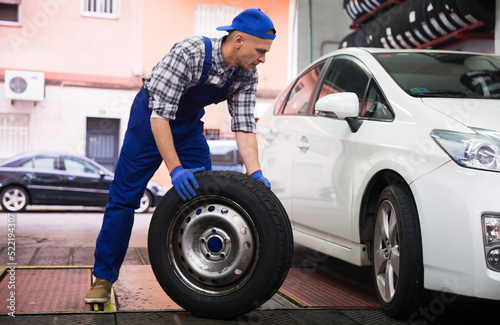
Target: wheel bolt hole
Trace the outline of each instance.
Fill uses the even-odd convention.
[[[221,211],[221,212],[223,215],[228,213],[228,209],[227,208],[223,208]]]
[[[189,217],[186,219],[186,223],[189,223],[191,221],[191,217]]]
[[[209,212],[213,212],[215,209],[215,207],[214,206],[210,206],[208,209]]]

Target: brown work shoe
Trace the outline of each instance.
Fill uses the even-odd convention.
[[[85,303],[106,303],[111,293],[112,283],[108,280],[96,277],[94,282],[91,288],[87,293],[85,297]]]

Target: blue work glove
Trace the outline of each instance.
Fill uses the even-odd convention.
[[[250,176],[256,179],[261,182],[269,189],[271,189],[271,185],[269,181],[265,176],[264,178],[262,171],[260,170],[256,170],[258,171],[253,172]]]
[[[204,167],[189,169],[185,169],[181,166],[177,166],[179,167],[174,168],[170,174],[172,179],[172,183],[177,192],[183,201],[185,201],[193,198],[196,194],[193,188],[198,189],[199,185],[196,180],[193,174],[197,172],[205,171]]]

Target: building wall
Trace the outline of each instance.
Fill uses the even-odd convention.
[[[0,93],[0,114],[4,116],[20,114],[29,116],[29,140],[28,147],[23,149],[30,151],[49,151],[75,152],[85,155],[85,137],[87,117],[120,118],[122,127],[120,131],[123,136],[133,95],[140,88],[140,76],[134,75],[142,72],[142,0],[122,0],[119,19],[90,18],[82,16],[80,10],[80,1],[66,0],[47,0],[43,1],[21,1],[21,26],[0,26],[0,78],[3,79],[6,70],[19,70],[45,72],[45,99],[39,102],[6,99],[2,86]],[[0,149],[0,160],[11,154],[14,150],[4,150]]]
[[[121,0],[120,13],[117,19],[85,17],[81,15],[81,0],[46,0],[40,1],[22,0],[21,5],[21,26],[0,26],[0,125],[21,116],[28,124],[26,146],[19,146],[16,141],[10,148],[0,148],[0,160],[23,151],[57,151],[86,155],[86,124],[89,117],[120,119],[119,143],[120,147],[125,132],[131,103],[141,84],[141,75],[148,75],[153,67],[167,52],[176,41],[194,34],[194,13],[196,4],[231,6],[242,8],[259,7],[273,19],[278,35],[264,65],[259,66],[258,106],[260,110],[266,109],[276,93],[286,85],[288,30],[288,0],[182,0]],[[6,99],[3,91],[5,70],[19,70],[45,73],[45,99],[39,102]],[[204,119],[207,128],[220,129],[224,135],[230,135],[230,120],[226,105],[222,104],[208,108]],[[167,171],[163,166],[153,179],[165,187],[170,185]]]
[[[119,19],[109,19],[85,17],[80,14],[80,1],[68,0],[47,0],[43,1],[21,1],[22,13],[21,26],[0,26],[0,68],[53,72],[59,72],[67,74],[66,78],[71,80],[72,74],[121,77],[130,79],[134,73],[134,69],[142,67],[142,35],[141,31],[142,21],[142,0],[121,0],[121,10]]]
[[[297,67],[298,73],[313,61],[325,54],[338,48],[341,41],[346,35],[352,32],[349,28],[351,21],[346,15],[343,10],[343,0],[293,0],[297,2],[297,19],[296,24],[298,24],[297,33],[298,50],[297,57]]]
[[[231,6],[238,7],[244,10],[250,8],[259,8],[272,19],[277,31],[277,36],[273,43],[272,48],[266,57],[266,63],[258,66],[259,76],[259,90],[279,90],[286,85],[287,58],[286,53],[288,41],[288,20],[289,0],[188,0],[178,1],[148,0],[144,5],[143,17],[144,22],[143,37],[144,68],[145,74],[149,74],[158,61],[169,51],[173,44],[183,38],[194,36],[194,15],[196,4],[208,4],[222,6]],[[227,21],[226,25],[230,25],[232,21]],[[220,32],[222,37],[226,32]]]
[[[289,0],[194,0],[174,1],[150,0],[144,3],[143,16],[144,23],[143,38],[144,71],[147,76],[152,69],[163,57],[175,43],[183,38],[195,35],[195,9],[197,4],[238,7],[244,10],[250,8],[259,8],[271,18],[277,31],[277,36],[273,43],[271,50],[266,56],[266,62],[258,66],[259,78],[256,115],[257,119],[267,109],[278,92],[287,85],[287,71],[289,63],[287,53],[289,33],[288,28]],[[230,131],[230,117],[227,111],[227,106],[225,102],[207,107],[204,119],[206,128],[222,130],[224,138],[234,136]],[[229,20],[222,25],[230,25],[232,20]],[[219,32],[220,36],[226,35],[226,32]]]

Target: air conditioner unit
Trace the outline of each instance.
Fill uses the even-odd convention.
[[[5,98],[15,100],[40,101],[44,100],[45,84],[44,73],[42,72],[19,71],[9,70],[5,70]]]

